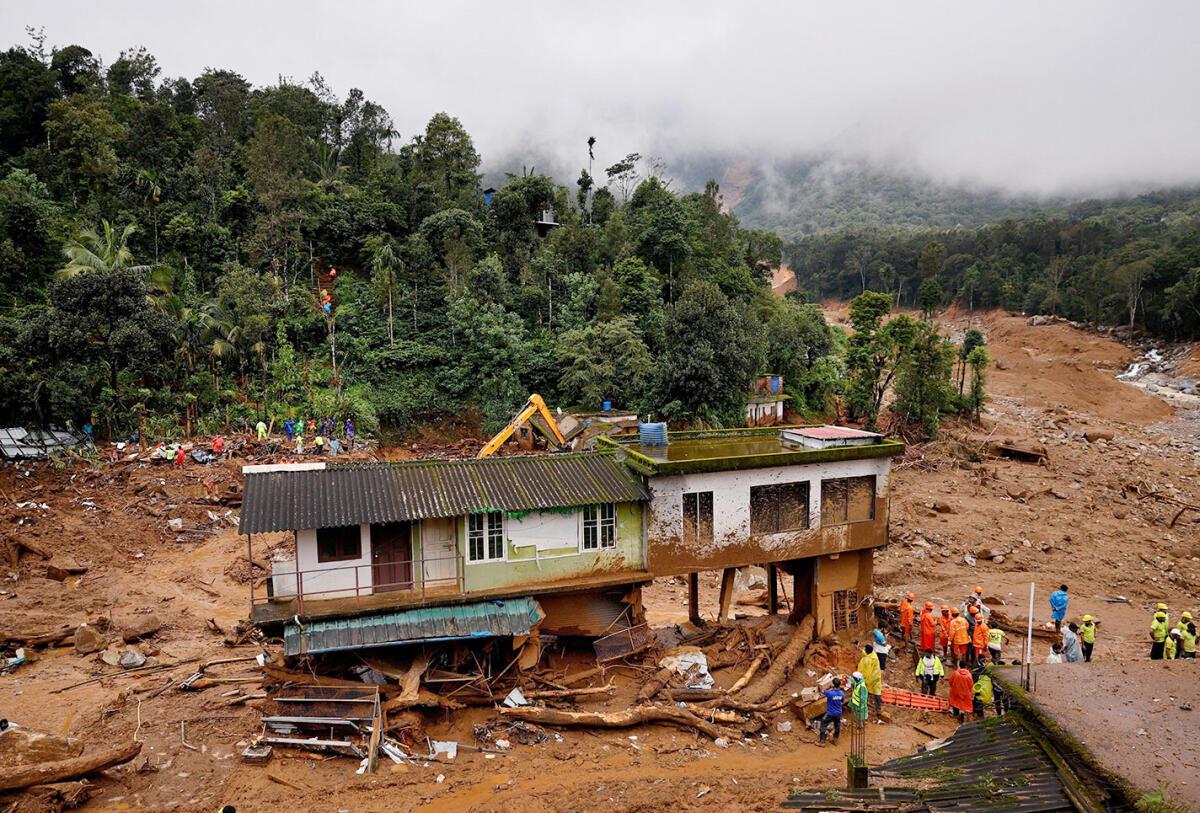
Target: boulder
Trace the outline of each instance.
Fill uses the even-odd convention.
[[[85,655],[100,651],[105,648],[105,638],[95,628],[86,624],[82,624],[76,630],[73,643],[75,654],[80,655]]]
[[[1108,441],[1114,440],[1114,433],[1102,430],[1085,430],[1083,434],[1086,441],[1090,443],[1094,443],[1101,440]]]
[[[160,621],[155,615],[148,615],[137,621],[129,624],[125,626],[122,632],[122,638],[124,642],[131,643],[151,636],[163,627]]]
[[[119,663],[122,668],[129,669],[133,669],[145,665],[147,658],[136,647],[132,647],[120,656]]]

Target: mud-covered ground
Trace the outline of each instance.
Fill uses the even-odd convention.
[[[46,562],[27,550],[0,588],[0,627],[8,635],[39,633],[87,622],[126,628],[154,616],[164,627],[143,646],[144,654],[177,668],[135,677],[66,646],[37,651],[35,660],[0,678],[1,714],[22,727],[81,738],[90,749],[139,740],[146,758],[106,772],[86,810],[210,810],[227,801],[244,810],[525,810],[773,810],[792,786],[842,783],[845,745],[823,749],[785,712],[777,713],[760,736],[724,746],[664,725],[607,731],[562,730],[562,741],[514,748],[504,756],[462,751],[454,763],[383,767],[376,775],[356,775],[353,759],[278,758],[265,766],[245,765],[237,755],[260,728],[254,703],[230,706],[226,692],[258,685],[233,683],[197,693],[158,691],[195,671],[194,660],[252,656],[262,649],[254,640],[233,648],[223,642],[248,612],[246,548],[217,499],[237,476],[240,460],[205,467],[129,464],[59,470],[42,465],[0,468],[1,531],[9,541],[27,540],[62,563],[88,568],[62,582],[46,578]],[[1200,578],[1200,515],[1179,506],[1200,504],[1198,405],[1174,391],[1153,391],[1114,379],[1138,355],[1119,343],[1063,325],[1031,326],[1019,317],[991,315],[973,320],[987,332],[997,367],[991,371],[992,399],[981,426],[951,426],[940,441],[913,448],[895,467],[891,505],[892,544],[876,557],[877,595],[887,598],[912,590],[922,599],[957,602],[978,583],[1012,616],[1025,617],[1030,580],[1037,584],[1035,620],[1046,620],[1048,590],[1069,583],[1073,618],[1088,611],[1101,621],[1097,659],[1145,657],[1149,606],[1161,599],[1177,612],[1189,606]],[[891,724],[870,726],[867,753],[872,763],[910,752],[930,737],[952,728],[946,717],[895,709]],[[644,593],[654,624],[668,626],[686,619],[686,588],[665,578]],[[491,710],[476,708],[428,720],[429,736],[472,742],[471,727],[492,717]],[[985,448],[997,439],[1044,446],[1044,465],[988,457]],[[640,682],[638,674],[618,670],[613,698],[581,706],[616,709],[629,704]],[[232,679],[256,674],[250,663],[229,663],[208,671]],[[702,578],[705,614],[716,612],[716,577]],[[886,682],[911,688],[911,672],[896,666]],[[815,677],[802,669],[784,691],[796,691]],[[729,686],[743,669],[717,671],[718,685]],[[961,331],[969,318],[955,314],[947,324]],[[255,541],[254,557],[262,557],[270,538]],[[410,456],[425,449],[399,448],[387,456]],[[780,617],[770,635],[788,634]],[[183,532],[169,527],[170,519],[183,519]],[[67,689],[99,675],[103,680]]]

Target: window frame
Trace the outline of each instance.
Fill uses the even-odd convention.
[[[822,479],[821,484],[821,504],[820,527],[828,527],[871,522],[875,521],[875,502],[878,495],[878,480],[877,475],[871,474]],[[871,497],[868,516],[852,519],[850,514],[852,482],[857,481],[867,481],[871,482]],[[835,490],[841,491],[842,497],[841,515],[836,519],[831,519],[831,513],[826,510],[827,494]]]
[[[602,503],[584,506],[582,513],[580,544],[580,550],[584,552],[599,552],[616,548],[616,507],[614,503]],[[589,543],[589,532],[595,535],[591,545]]]
[[[507,561],[507,541],[505,533],[505,518],[502,512],[490,511],[468,514],[466,529],[466,564],[481,564]],[[480,544],[480,549],[484,556],[480,558],[474,558],[472,544],[477,540]],[[492,546],[497,541],[499,545],[499,556],[492,556]],[[479,528],[473,527],[478,520]]]
[[[318,564],[326,564],[360,560],[363,556],[361,527],[357,525],[351,526],[341,526],[315,529],[316,551],[316,560]],[[333,539],[326,539],[325,542],[333,542],[335,552],[333,556],[323,556],[322,532],[326,534],[337,533],[337,537]],[[353,530],[354,554],[346,553],[351,536]]]
[[[715,535],[714,526],[714,491],[702,491],[682,492],[682,512],[683,526],[682,541],[686,545],[712,544]],[[689,539],[689,507],[695,516]],[[703,509],[707,506],[707,533],[705,533]]]
[[[764,483],[750,486],[749,510],[750,518],[750,536],[758,536],[791,533],[811,529],[811,482],[806,480],[775,483]],[[792,527],[776,528],[772,530],[758,529],[755,522],[755,492],[766,490],[777,490],[801,487],[803,491],[803,521],[800,526]]]

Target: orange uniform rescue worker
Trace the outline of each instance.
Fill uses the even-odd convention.
[[[899,612],[899,621],[902,633],[903,640],[907,642],[911,640],[914,621],[914,609],[912,603],[916,596],[912,593],[908,593],[901,601],[898,608]]]
[[[933,602],[926,601],[920,617],[920,647],[922,651],[935,649],[938,624],[937,616],[935,615]]]
[[[969,625],[967,619],[962,617],[957,609],[951,609],[952,619],[950,623],[950,635],[954,657],[957,662],[966,659],[970,644]]]
[[[940,606],[941,615],[938,620],[939,624],[939,645],[943,651],[943,654],[949,656],[951,647],[950,645],[951,639],[951,608],[944,604]]]

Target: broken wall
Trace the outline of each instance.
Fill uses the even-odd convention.
[[[874,458],[802,465],[656,476],[648,478],[651,499],[647,511],[647,568],[657,577],[786,560],[883,546],[887,541],[890,458]],[[750,523],[751,490],[753,486],[808,482],[809,528],[774,534],[752,534]],[[822,480],[875,475],[875,512],[872,520],[822,527],[821,517]],[[683,494],[691,492],[712,492],[712,540],[686,545],[683,538]]]

